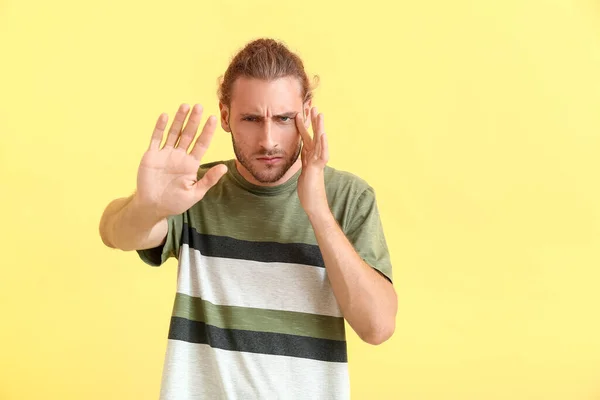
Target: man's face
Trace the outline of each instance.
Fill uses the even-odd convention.
[[[250,175],[259,184],[277,184],[297,161],[301,147],[301,139],[294,118],[297,113],[306,113],[308,109],[304,107],[300,82],[294,76],[269,81],[240,77],[234,82],[230,108],[221,105],[221,120],[223,128],[231,134],[235,154],[240,164],[247,171],[240,171],[244,175]]]

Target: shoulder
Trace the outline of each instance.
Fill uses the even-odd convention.
[[[336,169],[331,167],[326,167],[325,176],[326,188],[327,196],[330,208],[345,233],[351,232],[357,221],[364,221],[366,215],[370,214],[372,210],[376,208],[376,201],[375,192],[372,186],[364,179],[350,172]]]
[[[350,172],[341,170],[326,165],[325,174],[325,181],[328,192],[337,193],[343,192],[344,193],[351,196],[359,196],[367,192],[373,192],[373,188],[369,185],[367,181],[357,175]]]

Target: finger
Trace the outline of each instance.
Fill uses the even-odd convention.
[[[184,122],[187,115],[189,111],[189,105],[183,103],[179,108],[176,114],[173,122],[169,130],[166,142],[164,147],[173,147],[176,143],[182,128]]]
[[[315,149],[320,141],[319,139],[318,141],[317,130],[317,123],[316,119],[317,113],[317,109],[316,107],[312,107],[310,111],[310,115],[311,123],[313,134],[313,138],[315,145]]]
[[[149,149],[154,150],[159,150],[162,140],[164,133],[164,131],[168,121],[168,116],[166,113],[162,113],[159,117],[155,126],[152,136],[150,144]]]
[[[321,135],[321,143],[322,141],[321,148],[322,146],[321,160],[323,160],[326,164],[329,160],[329,156],[328,143],[326,132]]]
[[[323,113],[319,113],[316,119],[316,128],[317,134],[319,137],[319,139],[321,135],[325,134],[324,121],[324,115]]]
[[[303,109],[302,119],[303,117],[305,128],[306,126],[307,132],[311,125],[311,119],[310,110],[307,117],[304,116],[304,111]]]
[[[303,143],[303,149],[308,149],[306,150],[312,149],[312,144],[313,146],[312,140],[304,124],[303,118],[302,117],[302,113],[298,113],[295,118],[297,128],[301,136]]]
[[[215,131],[217,121],[215,116],[210,116],[204,126],[202,131],[200,135],[197,139],[190,153],[194,157],[199,160],[201,160],[209,146]]]
[[[195,183],[195,188],[198,201],[199,201],[203,198],[207,191],[215,185],[227,171],[227,166],[223,164],[220,164],[213,167],[206,172],[202,179]]]
[[[307,164],[307,159],[308,157],[307,152],[304,148],[301,153],[301,159],[302,167],[305,168]]]
[[[203,111],[203,107],[197,103],[192,109],[190,116],[180,136],[176,147],[181,148],[187,151],[197,132],[201,121]]]
[[[313,134],[314,140],[316,144],[315,149],[315,158],[320,158],[322,150],[322,144],[321,137],[324,132],[324,118],[323,114],[318,114],[318,109],[317,111],[316,106],[313,110]]]
[[[317,107],[312,107],[310,115],[312,128],[313,132],[313,136],[316,141],[317,128],[318,128],[317,118],[318,116],[318,111]]]

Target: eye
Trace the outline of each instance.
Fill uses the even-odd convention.
[[[256,117],[251,116],[247,116],[242,118],[243,121],[248,121],[253,122],[257,120]]]
[[[280,119],[283,122],[289,122],[287,121],[291,120],[291,118],[287,116],[281,116]]]

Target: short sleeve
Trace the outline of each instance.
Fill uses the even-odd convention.
[[[356,203],[356,206],[350,215],[345,234],[361,258],[372,267],[380,272],[391,282],[393,278],[391,262],[389,252],[384,233],[376,201],[375,191],[370,187],[361,193]]]
[[[167,217],[168,227],[168,233],[164,244],[150,249],[137,250],[139,257],[147,264],[151,266],[159,266],[163,264],[171,257],[178,258],[180,249],[183,225],[183,214]]]

